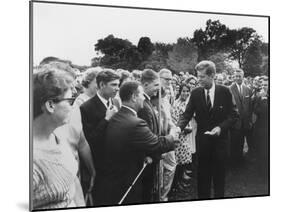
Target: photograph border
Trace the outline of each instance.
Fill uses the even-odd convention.
[[[158,204],[169,203],[192,202],[197,201],[216,200],[235,199],[242,198],[263,197],[270,196],[270,169],[271,171],[270,162],[270,98],[270,58],[270,15],[245,14],[235,13],[215,12],[188,10],[171,9],[157,8],[144,7],[126,6],[113,5],[99,4],[81,3],[67,2],[49,1],[31,0],[29,3],[29,211],[50,211],[59,210],[78,209],[97,208],[101,208],[121,206],[131,206]],[[268,194],[241,196],[219,198],[201,199],[181,200],[165,202],[142,203],[132,204],[117,205],[95,206],[76,207],[53,209],[32,209],[32,182],[33,160],[33,119],[32,121],[33,113],[33,85],[32,81],[33,69],[33,43],[34,39],[33,34],[33,23],[34,19],[33,12],[33,4],[35,3],[51,4],[68,5],[87,6],[109,8],[132,9],[142,10],[161,11],[171,12],[190,13],[208,14],[217,15],[230,15],[252,17],[256,17],[267,18],[268,22],[268,75],[269,79],[268,84],[269,99],[268,104],[269,108],[268,113],[268,127],[269,131],[268,136],[269,141],[268,146],[268,164],[269,162],[268,171]]]

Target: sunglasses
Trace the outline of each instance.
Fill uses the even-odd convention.
[[[69,101],[67,102],[71,105],[73,105],[73,104],[75,100],[75,98],[62,98],[58,99],[49,99],[56,103],[58,103],[62,101]]]

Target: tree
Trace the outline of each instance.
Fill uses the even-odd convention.
[[[206,59],[211,55],[219,51],[222,51],[226,49],[230,46],[230,43],[228,37],[229,28],[228,28],[223,24],[220,23],[219,20],[213,21],[210,18],[208,21],[207,19],[205,30],[200,29],[194,31],[193,38],[190,40],[197,46],[198,50],[198,61],[200,61]]]
[[[197,49],[197,47],[187,38],[179,38],[174,46],[172,51],[168,52],[168,57],[167,62],[168,68],[169,68],[175,72],[178,73],[182,71],[185,72],[193,73],[195,65],[196,65],[198,56]]]
[[[229,31],[229,35],[228,37],[234,41],[230,49],[230,53],[229,58],[238,61],[239,67],[243,69],[244,68],[243,65],[245,63],[245,59],[246,53],[248,49],[251,44],[255,39],[259,39],[259,37],[254,29],[246,27],[243,27],[243,28],[236,30],[231,30]]]
[[[115,38],[112,34],[103,39],[99,39],[97,43],[95,45],[95,51],[97,51],[110,56],[115,56],[119,54],[121,50],[127,49],[133,46],[131,42],[130,41],[118,38]]]
[[[156,53],[160,56],[160,55],[165,58],[168,58],[168,52],[172,51],[173,49],[174,44],[167,44],[158,42],[157,41],[154,45]]]
[[[262,72],[262,68],[261,70],[262,64],[262,52],[261,50],[262,42],[257,38],[253,40],[247,49],[245,53],[243,67],[244,73],[245,71],[245,76],[253,76],[260,75]]]
[[[216,69],[217,73],[222,73],[224,72],[228,74],[232,74],[234,70],[233,66],[232,65],[233,61],[232,61],[228,58],[228,54],[224,52],[219,52],[215,54],[210,56],[208,59],[214,62],[216,66]]]
[[[154,49],[154,45],[151,42],[150,38],[148,37],[141,37],[138,43],[138,44],[137,48],[140,53],[141,53],[143,61],[144,60],[146,60],[152,53]]]

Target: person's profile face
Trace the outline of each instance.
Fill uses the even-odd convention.
[[[146,83],[145,87],[145,91],[147,95],[151,96],[155,96],[157,93],[159,89],[160,84],[159,79],[158,77],[157,79],[156,79],[149,83]]]
[[[235,82],[240,85],[242,84],[243,80],[243,73],[237,73],[239,72],[235,73],[234,78]]]
[[[172,81],[172,75],[169,73],[164,73],[161,77],[161,83],[164,88],[167,88],[171,85]]]
[[[206,74],[206,70],[201,70],[197,72],[198,80],[199,84],[204,88],[206,89],[210,89],[212,86],[213,81],[214,77],[214,75],[209,76]]]
[[[70,117],[70,112],[72,111],[72,107],[69,101],[67,100],[63,100],[61,101],[56,102],[58,103],[54,103],[54,110],[52,114],[53,119],[57,124],[59,126],[64,124],[68,122]],[[67,90],[63,97],[60,99],[70,99],[72,96],[72,90],[70,89],[68,90]]]
[[[115,79],[117,80],[114,80],[104,84],[105,83],[101,83],[102,87],[101,85],[102,94],[103,93],[105,97],[110,98],[111,98],[115,97],[117,93],[119,90],[119,83],[120,83],[119,79]]]

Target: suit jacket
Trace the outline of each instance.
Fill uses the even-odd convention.
[[[131,111],[125,107],[121,107],[119,111],[109,122],[106,132],[106,136],[105,145],[106,149],[105,154],[105,165],[106,169],[102,172],[102,176],[96,184],[95,190],[96,200],[96,205],[116,205],[120,200],[143,166],[143,162],[146,154],[154,153],[158,153],[160,154],[172,150],[174,147],[173,137],[169,135],[157,137],[149,128],[146,122],[138,117]],[[124,203],[140,203],[142,199],[142,188],[141,179],[139,179],[129,194]]]
[[[236,83],[234,83],[230,86],[230,90],[232,93],[238,109],[240,117],[239,118],[236,122],[233,127],[235,129],[250,129],[252,126],[252,103],[251,96],[252,92],[251,92],[250,88],[249,88],[243,84],[242,85],[242,93],[241,95],[237,87]]]
[[[194,89],[191,93],[191,95],[185,111],[180,117],[178,125],[183,130],[195,113],[195,119],[198,125],[197,128],[197,138],[201,139],[205,131],[209,131],[218,125],[221,129],[221,135],[216,139],[227,139],[228,135],[228,130],[235,122],[239,117],[237,109],[231,93],[228,87],[219,85],[215,85],[215,89],[214,104],[211,112],[208,112],[205,93],[203,87],[199,87]]]
[[[158,134],[159,129],[157,116],[156,115],[153,109],[153,107],[150,101],[146,96],[143,104],[143,108],[138,112],[138,117],[146,121],[146,122],[151,130],[154,134]]]
[[[106,110],[107,110],[105,106],[96,94],[95,96],[90,99],[81,105],[80,108],[82,120],[83,130],[90,147],[93,154],[93,158],[97,172],[97,176],[99,171],[99,170],[103,168],[104,146],[105,130],[107,126],[108,122],[105,118]],[[115,101],[111,102],[115,105]]]

